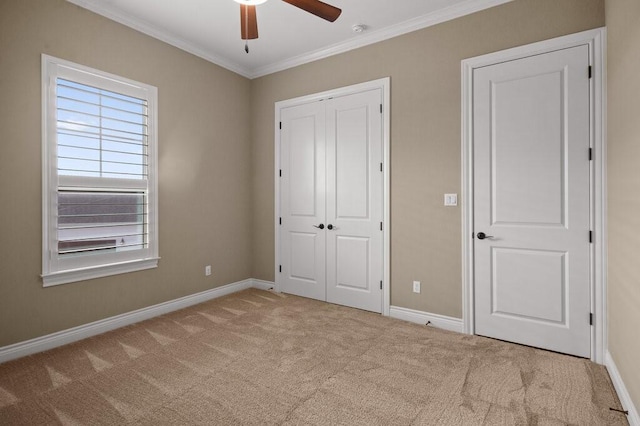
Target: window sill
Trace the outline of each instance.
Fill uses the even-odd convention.
[[[63,284],[87,280],[120,274],[156,268],[160,258],[149,258],[144,259],[85,268],[69,270],[46,274],[41,275],[43,282],[43,287],[48,287]]]

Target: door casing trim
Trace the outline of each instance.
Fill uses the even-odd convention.
[[[461,126],[462,142],[462,258],[463,332],[467,334],[475,334],[474,307],[474,258],[472,234],[473,230],[473,140],[472,115],[473,73],[475,69],[499,63],[582,45],[588,45],[592,75],[590,86],[590,146],[593,151],[593,159],[590,169],[591,219],[591,229],[595,232],[591,252],[590,274],[591,278],[591,311],[594,317],[591,338],[591,360],[600,364],[605,363],[605,353],[607,349],[606,306],[607,237],[606,220],[606,28],[603,27],[463,60],[461,64],[462,86],[462,121]]]
[[[390,306],[390,162],[390,76],[366,82],[276,102],[275,107],[274,135],[275,155],[274,183],[275,193],[274,208],[275,212],[274,219],[275,261],[274,267],[275,279],[274,291],[281,292],[281,284],[279,268],[281,264],[280,253],[280,237],[279,226],[280,208],[279,204],[280,196],[280,135],[281,109],[314,102],[329,98],[354,94],[375,89],[382,89],[382,124],[383,130],[382,139],[383,147],[382,151],[383,171],[383,276],[382,315],[389,316]]]

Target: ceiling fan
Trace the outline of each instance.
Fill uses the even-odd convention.
[[[265,2],[268,0],[234,0],[240,4],[241,22],[241,36],[242,40],[258,39],[258,34],[256,12],[256,6]],[[330,22],[334,22],[340,15],[342,11],[338,8],[318,0],[281,0],[287,3],[306,11]],[[245,42],[245,51],[249,54],[248,44]]]

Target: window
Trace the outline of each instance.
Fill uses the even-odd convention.
[[[157,220],[156,88],[52,57],[43,54],[43,283],[48,286],[156,267],[158,259]]]

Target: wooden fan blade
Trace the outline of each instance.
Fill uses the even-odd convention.
[[[258,39],[258,32],[256,10],[256,6],[249,6],[242,4],[240,6],[241,33],[241,37],[243,40],[252,39]]]
[[[333,22],[339,17],[342,11],[338,8],[323,2],[319,0],[283,0],[283,1],[328,21]]]

